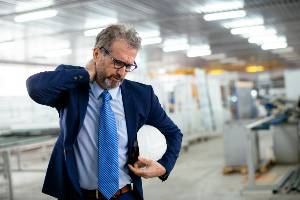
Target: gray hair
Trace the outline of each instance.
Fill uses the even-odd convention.
[[[137,32],[133,27],[121,24],[113,24],[115,25],[110,25],[104,29],[97,35],[95,44],[95,48],[99,48],[103,47],[111,51],[111,47],[114,41],[118,39],[122,39],[126,41],[130,47],[131,47],[138,50],[141,46],[141,38],[139,37]]]

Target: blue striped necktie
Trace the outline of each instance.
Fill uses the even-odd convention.
[[[110,104],[111,96],[107,90],[104,90],[101,95],[102,97],[102,105],[100,109],[99,127],[98,138],[98,189],[108,200],[116,193],[119,188],[119,176],[118,153],[118,137],[115,118]]]

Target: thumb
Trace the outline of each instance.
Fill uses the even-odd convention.
[[[152,160],[149,160],[140,156],[139,155],[138,159],[142,164],[149,165],[151,161]]]

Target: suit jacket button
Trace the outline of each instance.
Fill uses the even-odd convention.
[[[80,80],[84,78],[83,77],[82,75],[79,75],[79,78]]]
[[[74,78],[73,76],[74,80],[77,80],[79,78],[75,76]]]

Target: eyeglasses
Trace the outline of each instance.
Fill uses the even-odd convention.
[[[100,50],[103,49],[106,54],[110,56],[114,65],[115,70],[116,69],[120,69],[124,67],[125,67],[125,71],[127,72],[131,72],[137,68],[137,65],[135,61],[134,62],[133,64],[128,64],[124,62],[114,58],[108,50],[103,47],[101,47]]]

